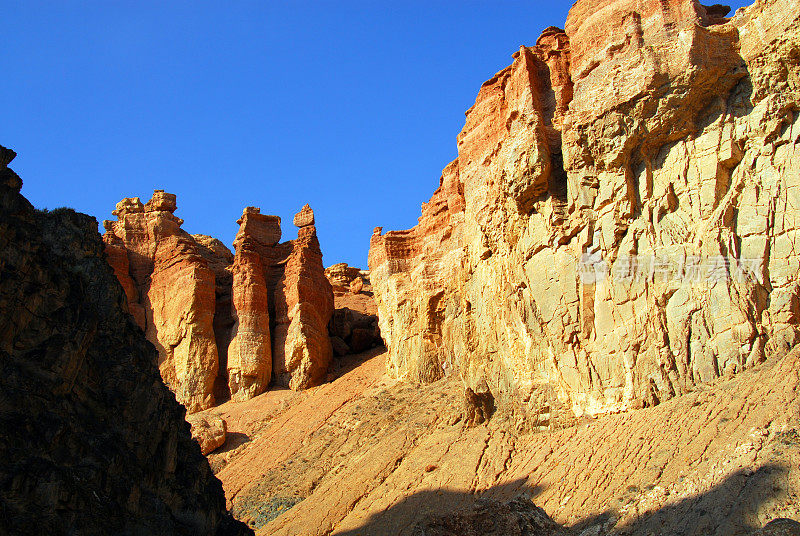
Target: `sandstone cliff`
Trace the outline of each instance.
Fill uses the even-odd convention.
[[[3,433],[0,443],[0,532],[7,534],[174,534],[243,535],[251,532],[227,514],[222,489],[191,437],[183,409],[162,382],[156,365],[157,353],[125,310],[125,292],[129,299],[140,289],[126,279],[121,290],[107,264],[95,219],[66,209],[38,212],[19,193],[22,182],[7,166],[15,154],[0,146],[0,365],[0,423]],[[189,264],[173,269],[187,281],[199,272]],[[127,256],[117,256],[114,270],[123,269]],[[135,257],[132,272],[138,276],[140,258]],[[160,263],[167,257],[155,255]]]
[[[738,372],[798,342],[800,247],[795,206],[800,166],[798,111],[800,100],[800,3],[796,0],[760,0],[728,20],[720,7],[706,8],[692,0],[578,0],[569,13],[565,31],[548,27],[532,47],[520,47],[511,65],[483,84],[458,139],[458,158],[445,168],[439,185],[414,229],[373,234],[368,261],[392,375],[426,383],[455,372],[474,388],[485,382],[503,407],[520,416],[520,426],[538,426],[546,414],[548,426],[560,427],[576,418],[656,404],[724,374]]]
[[[144,205],[136,198],[125,198],[116,207],[117,221],[106,221],[104,239],[107,257],[124,290],[132,316],[159,350],[159,366],[163,378],[190,413],[214,406],[216,399],[244,400],[264,392],[271,380],[298,390],[321,382],[332,354],[326,328],[334,307],[331,288],[323,273],[321,253],[315,230],[313,212],[307,205],[296,217],[300,230],[298,240],[281,243],[280,217],[263,215],[253,206],[244,210],[235,242],[235,256],[219,240],[203,235],[190,235],[180,228],[183,221],[175,216],[176,196],[156,189],[152,199]]]

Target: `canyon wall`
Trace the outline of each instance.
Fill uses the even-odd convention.
[[[0,146],[0,394],[0,424],[4,432],[0,447],[0,523],[4,534],[205,534],[221,536],[253,533],[228,515],[222,488],[192,437],[184,418],[185,410],[163,384],[156,366],[157,352],[134,323],[143,317],[133,309],[133,320],[124,307],[140,289],[128,278],[121,289],[106,261],[94,218],[66,209],[37,212],[19,192],[23,182],[7,166],[16,154]],[[198,289],[207,279],[204,269],[190,258],[169,265],[170,256],[153,251],[155,262],[167,265],[181,281]],[[201,344],[198,351],[178,358],[175,353],[163,356],[179,369],[178,359],[211,359]],[[115,271],[122,268],[128,257],[112,248],[109,256],[115,259]],[[201,333],[206,327],[202,318],[185,326],[188,333]],[[139,275],[141,258],[132,256],[126,273]],[[155,209],[170,215],[169,200]],[[157,222],[156,216],[144,216],[149,224]],[[164,226],[176,223],[165,215]]]
[[[656,404],[724,374],[736,373],[798,342],[800,246],[796,208],[800,202],[800,128],[797,117],[800,100],[800,2],[793,0],[758,1],[729,20],[720,5],[709,9],[692,0],[578,0],[569,13],[565,31],[548,27],[532,47],[520,47],[511,65],[484,83],[457,139],[458,158],[445,168],[438,187],[413,230],[373,233],[369,256],[370,271],[392,376],[426,383],[458,373],[468,386],[493,392],[501,407],[518,416],[522,427],[561,427],[577,418]]]
[[[247,400],[263,392],[272,381],[299,390],[322,382],[332,353],[327,327],[333,308],[332,288],[324,276],[321,251],[316,235],[313,212],[307,205],[294,219],[299,228],[298,239],[281,243],[280,217],[261,214],[257,207],[245,208],[234,243],[235,255],[217,239],[203,235],[190,235],[180,228],[183,221],[175,216],[176,196],[156,189],[151,200],[143,205],[138,198],[124,198],[113,213],[118,221],[106,221],[104,239],[107,257],[126,294],[130,314],[159,351],[158,363],[163,379],[190,413],[212,407],[217,399]]]

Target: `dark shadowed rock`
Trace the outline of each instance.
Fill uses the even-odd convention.
[[[429,517],[418,524],[415,529],[414,536],[564,536],[571,534],[552,520],[545,511],[534,505],[527,497],[520,496],[508,502],[486,499],[479,499],[471,507],[460,512]]]
[[[160,379],[156,351],[126,311],[124,294],[105,258],[95,219],[68,209],[37,212],[19,192],[20,178],[6,166],[14,153],[0,147],[0,381],[0,527],[2,534],[161,535],[244,535],[252,532],[227,514],[222,487],[190,435],[184,409]]]

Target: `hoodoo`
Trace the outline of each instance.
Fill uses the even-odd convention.
[[[203,235],[190,235],[181,229],[183,221],[175,216],[176,196],[156,189],[151,200],[143,205],[138,198],[127,198],[118,203],[114,214],[119,220],[105,222],[104,242],[108,259],[126,294],[130,313],[159,351],[159,366],[163,378],[190,413],[210,408],[218,397],[244,401],[263,392],[271,382],[298,390],[316,385],[323,380],[332,354],[327,325],[333,310],[333,292],[325,276],[312,210],[307,204],[294,218],[299,230],[297,240],[281,243],[280,217],[261,214],[257,207],[245,208],[234,243],[235,256],[219,240]]]

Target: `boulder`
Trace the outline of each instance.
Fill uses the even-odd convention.
[[[206,455],[223,446],[226,440],[227,428],[226,421],[218,415],[206,414],[201,414],[197,413],[186,417],[186,421],[191,425],[191,433],[192,437],[200,446],[202,454]]]

